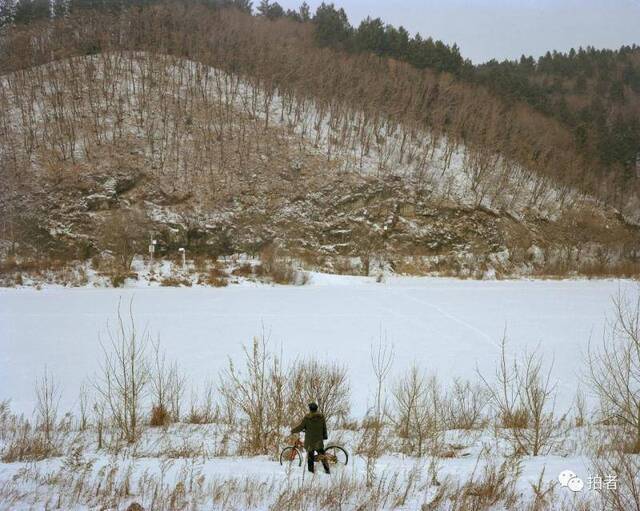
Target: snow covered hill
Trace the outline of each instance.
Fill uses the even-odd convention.
[[[399,273],[468,276],[564,274],[632,275],[637,267],[638,227],[592,198],[519,166],[486,148],[472,148],[417,126],[406,126],[376,112],[355,110],[335,98],[330,100],[295,95],[188,60],[158,54],[120,52],[63,60],[3,77],[0,90],[3,102],[0,153],[8,164],[1,166],[7,186],[0,191],[0,213],[8,220],[0,226],[0,254],[17,256],[18,265],[4,264],[1,270],[9,282],[34,259],[85,261],[93,255],[111,251],[105,232],[120,216],[137,227],[144,253],[150,234],[158,238],[158,256],[173,256],[182,245],[192,254],[207,257],[237,253],[257,254],[266,247],[276,247],[284,257],[294,258],[310,270],[370,274],[370,260],[379,260]],[[135,223],[125,215],[138,211]]]

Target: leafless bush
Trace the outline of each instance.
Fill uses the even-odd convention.
[[[396,382],[392,390],[392,398],[391,411],[389,415],[397,433],[402,441],[402,453],[418,456],[422,456],[427,452],[434,452],[444,425],[444,404],[441,389],[435,376],[427,376],[414,365],[410,371]]]
[[[514,358],[509,362],[506,353],[506,339],[502,339],[501,354],[495,375],[495,382],[489,382],[480,374],[486,388],[490,402],[496,415],[501,421],[496,430],[508,440],[514,452],[522,455],[526,454],[535,456],[547,454],[562,437],[565,417],[556,418],[555,413],[555,396],[557,384],[551,380],[551,366],[545,374],[541,357],[535,353],[525,353],[520,360]]]
[[[89,398],[85,384],[81,384],[79,391],[79,396],[78,400],[79,406],[79,422],[78,426],[80,431],[86,431],[88,424],[88,405],[89,407],[88,398]]]
[[[298,417],[304,415],[308,410],[307,405],[311,402],[317,402],[327,420],[345,421],[348,416],[350,408],[350,390],[346,367],[337,363],[322,363],[314,359],[295,362],[288,372],[287,381],[287,398],[290,402],[289,411],[290,415]]]
[[[110,213],[105,220],[100,231],[100,242],[103,248],[109,250],[116,259],[117,263],[116,275],[126,274],[130,271],[133,260],[136,254],[144,253],[146,249],[150,224],[146,214],[141,210],[120,210]]]
[[[635,455],[631,455],[618,448],[611,451],[604,452],[592,459],[593,472],[604,483],[599,487],[594,488],[599,494],[603,509],[615,511],[640,511],[640,459]],[[615,482],[615,488],[608,486],[607,478]]]
[[[54,434],[56,430],[59,403],[61,395],[59,386],[49,373],[46,366],[42,378],[36,379],[36,407],[37,427],[42,433],[44,437],[44,442],[49,449],[53,449],[54,439]]]
[[[134,443],[140,434],[141,422],[141,409],[148,387],[150,375],[147,359],[147,349],[151,339],[147,331],[138,334],[133,316],[132,303],[130,303],[128,325],[125,321],[118,305],[116,327],[108,330],[108,342],[100,342],[103,353],[103,359],[99,375],[94,382],[94,387],[103,399],[110,417],[115,423],[124,439],[129,443]]]
[[[162,279],[160,283],[161,287],[191,287],[192,283],[190,279],[179,277],[174,276],[170,276]]]
[[[377,345],[372,345],[370,353],[371,364],[376,381],[374,392],[374,406],[368,413],[363,423],[361,436],[356,451],[364,456],[366,463],[366,486],[371,488],[376,478],[376,461],[380,456],[387,445],[387,441],[384,437],[383,432],[385,426],[384,419],[388,414],[386,384],[394,359],[394,351],[392,346],[387,343],[386,334],[382,333]]]
[[[104,445],[104,436],[106,417],[105,419],[106,413],[105,412],[106,406],[104,400],[100,399],[95,401],[93,405],[93,411],[95,428],[96,432],[97,448],[102,449]]]
[[[269,350],[269,335],[263,330],[261,336],[254,339],[251,349],[244,348],[244,364],[239,369],[230,359],[228,367],[222,374],[219,389],[222,398],[220,414],[228,424],[239,418],[240,422],[236,429],[240,432],[242,451],[248,453],[269,453],[279,445],[286,430],[301,416],[308,412],[308,402],[316,401],[325,415],[336,420],[344,420],[349,414],[349,386],[346,368],[334,363],[321,363],[314,359],[299,361],[288,367],[283,365],[281,356],[276,355]]]
[[[590,346],[588,356],[588,379],[592,388],[599,398],[601,418],[611,423],[622,425],[633,440],[633,452],[640,453],[640,296],[634,301],[619,295],[614,300],[615,316],[608,330],[604,334],[600,348]]]
[[[36,408],[36,421],[35,425],[22,416],[17,416],[11,412],[8,400],[0,402],[0,461],[7,463],[22,461],[36,461],[59,455],[68,429],[67,425],[57,420],[58,410],[59,389],[45,368],[43,377],[37,379],[36,388],[37,403]]]
[[[205,388],[203,398],[199,401],[196,393],[192,393],[190,408],[187,417],[187,422],[194,424],[208,424],[216,422],[220,414],[215,402],[214,393],[214,386],[210,383],[208,383]],[[234,422],[233,418],[227,418],[229,423],[233,423]]]
[[[274,245],[269,245],[260,252],[260,261],[261,259],[260,271],[261,275],[271,278],[272,281],[277,284],[289,285],[293,284],[298,285],[306,285],[309,280],[309,276],[306,272],[296,269],[291,261],[283,257]]]
[[[447,396],[445,412],[446,414],[446,425],[447,429],[460,429],[467,430],[476,429],[485,425],[486,421],[485,412],[487,405],[488,396],[485,388],[481,385],[476,384],[458,379],[454,379],[452,387]]]
[[[208,272],[205,280],[208,285],[215,287],[224,287],[228,286],[228,275],[225,271],[221,270],[214,265]]]
[[[21,419],[15,423],[11,433],[6,439],[2,448],[0,458],[3,462],[8,463],[19,461],[36,461],[45,459],[59,454],[55,448],[53,442],[47,441],[43,433],[33,428],[28,421]]]
[[[500,505],[507,509],[511,509],[520,500],[516,491],[516,483],[522,471],[520,462],[514,458],[503,460],[500,465],[490,462],[483,467],[480,475],[476,477],[475,473],[471,475],[470,480],[462,485],[458,493],[460,501],[456,503],[457,509],[482,510],[491,509],[495,506]]]
[[[587,407],[585,395],[581,389],[577,390],[573,405],[573,418],[574,426],[578,428],[582,427],[586,425],[588,420],[587,415]]]
[[[285,380],[280,359],[268,351],[269,338],[263,330],[261,337],[254,338],[251,349],[244,348],[244,370],[238,369],[230,359],[226,370],[222,373],[219,388],[226,409],[231,409],[240,415],[241,423],[239,427],[242,451],[251,454],[265,454],[271,451],[278,445],[282,428],[286,426],[286,401],[274,402],[274,396],[279,396],[279,388],[284,385]],[[275,409],[269,405],[277,405]]]
[[[150,420],[151,426],[166,426],[171,422],[179,420],[179,404],[182,398],[184,383],[184,377],[180,376],[177,363],[168,363],[166,359],[166,353],[161,350],[159,340],[153,343],[153,361],[149,377],[151,385],[153,407]]]

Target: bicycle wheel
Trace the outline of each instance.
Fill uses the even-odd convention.
[[[349,457],[347,451],[343,448],[339,446],[332,445],[325,448],[326,457],[330,465],[347,465]]]
[[[283,465],[295,466],[297,463],[297,466],[301,466],[303,461],[302,455],[297,448],[289,446],[283,449],[280,455],[280,464]]]

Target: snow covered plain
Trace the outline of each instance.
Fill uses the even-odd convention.
[[[491,375],[499,353],[499,343],[506,330],[509,352],[518,353],[539,348],[548,363],[554,363],[554,375],[560,380],[558,405],[567,406],[573,400],[589,338],[599,340],[615,294],[636,290],[637,284],[616,280],[514,281],[470,281],[430,278],[389,278],[382,284],[366,278],[313,274],[310,285],[297,287],[244,284],[227,288],[173,288],[141,287],[125,289],[61,288],[0,290],[0,398],[11,398],[12,410],[31,414],[35,400],[33,388],[35,376],[41,374],[45,365],[62,384],[62,410],[75,408],[79,386],[99,368],[99,337],[106,335],[108,323],[114,321],[119,300],[125,309],[132,299],[136,322],[158,336],[170,360],[177,360],[192,386],[215,380],[229,358],[240,359],[243,347],[264,329],[270,333],[272,349],[290,360],[314,355],[323,360],[338,360],[349,366],[354,417],[362,417],[370,401],[372,378],[369,350],[383,335],[395,350],[394,373],[399,375],[415,363],[438,376],[445,384],[454,376],[474,378],[476,369]]]
[[[454,375],[475,379],[476,368],[491,376],[499,353],[499,343],[506,330],[511,354],[538,348],[554,366],[554,376],[560,380],[558,410],[569,406],[575,396],[589,339],[600,339],[614,294],[638,291],[635,283],[614,280],[518,281],[469,281],[429,278],[389,278],[381,284],[371,279],[313,274],[310,285],[298,287],[245,284],[222,288],[162,288],[143,285],[121,289],[76,288],[0,289],[0,398],[11,398],[11,410],[30,414],[35,404],[34,380],[46,366],[62,386],[61,410],[76,409],[79,386],[98,369],[100,336],[106,334],[108,323],[114,321],[119,301],[125,308],[132,299],[136,322],[160,337],[169,359],[177,360],[193,388],[215,380],[229,358],[239,359],[243,347],[264,328],[271,336],[271,348],[290,360],[311,356],[347,364],[352,388],[353,416],[362,417],[371,401],[372,379],[369,348],[383,337],[395,347],[394,376],[405,372],[414,363],[436,374],[445,385]],[[68,493],[79,484],[98,495],[106,471],[123,484],[131,478],[134,494],[112,502],[112,508],[122,509],[136,499],[153,509],[152,489],[158,480],[173,496],[181,484],[199,484],[201,494],[229,491],[243,496],[240,501],[224,501],[206,509],[278,508],[268,497],[307,488],[334,491],[341,485],[365,480],[365,459],[354,455],[348,467],[329,477],[305,478],[303,468],[290,473],[267,456],[245,458],[213,453],[219,440],[215,428],[178,424],[164,433],[150,430],[132,453],[95,452],[93,432],[72,440],[86,447],[79,461],[70,456],[35,462],[0,463],[0,509],[41,509],[61,501],[71,509],[92,509],[91,499],[78,506]],[[590,468],[588,454],[582,449],[584,430],[573,430],[563,448],[549,456],[523,457],[516,491],[528,495],[544,468],[543,482],[552,485],[561,470],[574,470],[586,480]],[[388,453],[375,463],[383,485],[407,484],[416,472],[420,478],[404,505],[378,504],[378,508],[419,509],[438,488],[431,485],[430,458],[419,459]],[[473,478],[490,459],[504,460],[493,437],[480,431],[458,440],[464,446],[454,459],[437,458],[437,480]],[[353,432],[335,432],[331,438],[353,450],[357,441]],[[575,498],[567,489],[557,488],[553,498],[554,504]],[[174,458],[170,451],[187,446],[199,455]],[[352,502],[368,496],[352,496]]]

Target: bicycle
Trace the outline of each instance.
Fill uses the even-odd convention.
[[[324,461],[328,462],[330,466],[341,465],[347,465],[349,458],[347,451],[343,447],[336,445],[328,445],[325,449],[325,454],[319,454],[314,457],[315,462],[320,462]],[[295,466],[296,462],[298,466],[302,466],[303,462],[302,452],[304,451],[304,444],[298,437],[292,445],[287,446],[281,451],[280,458],[280,464],[283,465]]]

